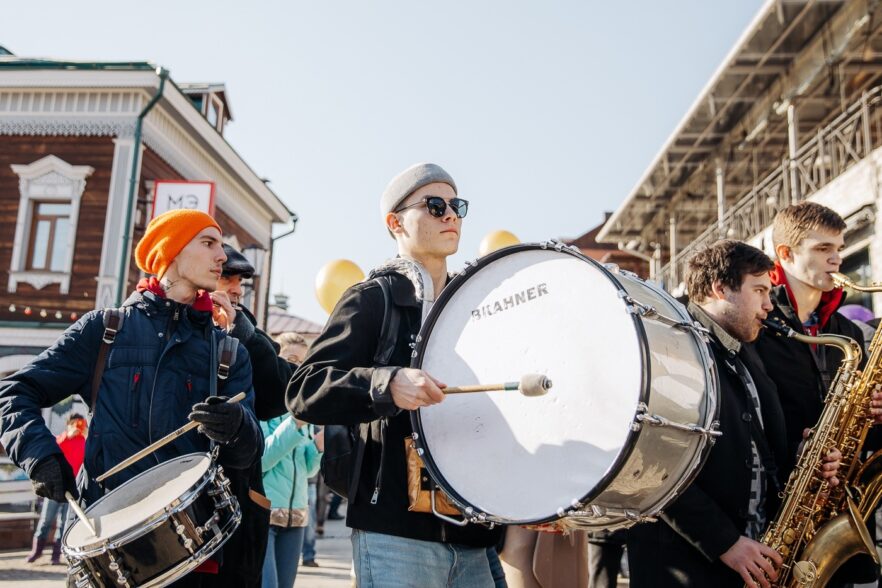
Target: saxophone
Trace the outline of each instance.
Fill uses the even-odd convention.
[[[821,416],[804,447],[784,489],[782,506],[761,540],[780,553],[783,561],[775,587],[824,587],[841,564],[858,553],[867,553],[878,563],[876,551],[865,524],[882,495],[882,452],[877,452],[865,463],[861,463],[860,454],[872,423],[869,412],[871,395],[882,388],[882,329],[877,330],[872,341],[866,370],[858,371],[862,348],[851,338],[836,335],[806,336],[778,323],[767,321],[766,326],[804,343],[837,346],[845,355],[828,392]],[[841,451],[839,486],[831,487],[821,476],[820,466],[827,452],[835,448]],[[844,275],[836,273],[832,275],[837,286],[848,286],[862,291],[879,292],[882,286],[857,287]]]

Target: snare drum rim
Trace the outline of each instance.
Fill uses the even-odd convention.
[[[447,284],[440,294],[422,325],[416,341],[410,367],[420,369],[424,358],[426,343],[442,310],[455,293],[475,271],[509,255],[521,252],[540,250],[564,253],[586,262],[598,269],[622,294],[627,292],[613,273],[602,264],[584,255],[573,247],[546,243],[523,243],[497,250],[469,264]],[[415,435],[415,442],[422,451],[421,457],[428,472],[433,480],[469,519],[476,518],[502,524],[543,524],[563,518],[558,513],[537,519],[513,520],[479,511],[454,490],[440,472],[426,443],[420,415],[421,408],[410,412],[411,425]],[[630,456],[641,433],[632,427],[625,440],[622,451],[589,493],[577,499],[579,505],[560,505],[565,511],[583,507],[603,492]],[[640,362],[645,376],[642,381],[637,403],[647,403],[651,390],[651,381],[648,340],[642,321],[635,313],[631,317],[639,340]]]
[[[176,460],[192,457],[208,457],[211,464],[202,477],[179,496],[176,500],[176,506],[171,509],[167,506],[139,521],[137,529],[130,529],[87,545],[75,548],[67,546],[67,535],[73,530],[73,525],[66,529],[62,541],[62,549],[65,555],[82,558],[94,557],[149,533],[167,520],[173,515],[190,506],[200,494],[207,484],[216,476],[217,468],[209,453],[195,452],[172,458]],[[151,473],[153,469],[170,461],[168,460],[137,475],[110,492],[116,491]],[[85,511],[87,515],[102,499],[98,500]],[[107,493],[102,498],[111,494]]]

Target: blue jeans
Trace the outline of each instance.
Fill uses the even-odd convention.
[[[311,482],[308,486],[308,498],[309,518],[303,542],[302,558],[303,562],[314,561],[316,554],[315,549],[317,517],[317,485]]]
[[[411,539],[353,529],[351,539],[353,547],[353,558],[358,588],[494,588],[494,582],[491,573],[486,549]]]
[[[270,525],[270,528],[266,554],[262,572],[262,588],[289,588],[293,587],[297,572],[299,560],[298,556],[302,550],[305,527],[298,527],[284,528]]]
[[[53,523],[57,520],[55,537],[56,541],[61,541],[63,534],[67,515],[68,507],[67,503],[58,502],[48,499],[44,499],[42,505],[41,513],[34,536],[39,539],[46,540]]]
[[[504,570],[495,547],[488,547],[486,550],[492,577],[495,588],[507,588]]]

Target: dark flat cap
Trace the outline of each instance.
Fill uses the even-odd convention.
[[[222,275],[225,277],[240,275],[245,279],[251,278],[255,271],[254,267],[251,265],[243,254],[227,244],[223,244],[223,249],[227,257],[222,267]]]

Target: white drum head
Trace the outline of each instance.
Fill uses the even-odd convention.
[[[555,519],[559,510],[592,495],[624,450],[642,391],[643,353],[637,327],[609,274],[598,266],[570,254],[536,248],[511,252],[480,267],[479,271],[458,280],[459,288],[440,299],[424,326],[420,362],[423,369],[450,386],[517,381],[526,373],[545,374],[554,384],[546,396],[528,397],[514,391],[449,395],[441,404],[419,410],[417,427],[429,466],[444,489],[456,498],[502,522],[525,523]]]
[[[65,534],[65,545],[72,549],[77,549],[109,539],[134,528],[163,510],[181,497],[201,480],[211,465],[211,458],[206,454],[197,453],[176,458],[158,465],[138,475],[95,502],[86,512],[96,528],[97,537],[79,520],[75,521]]]

